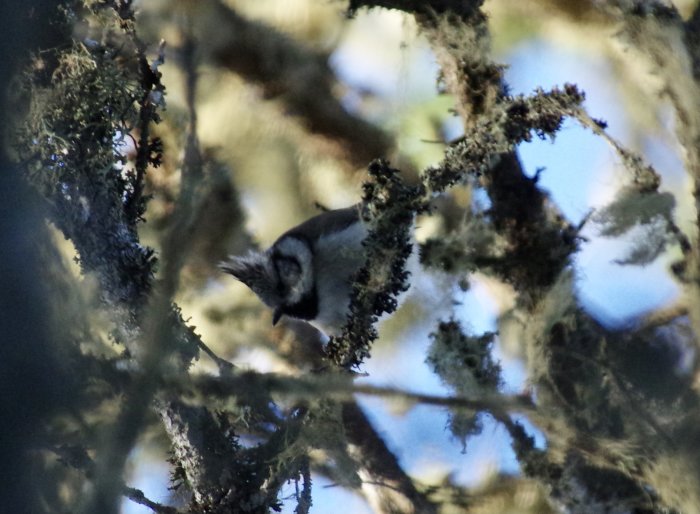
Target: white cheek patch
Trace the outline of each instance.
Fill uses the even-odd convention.
[[[313,255],[307,243],[302,240],[289,235],[273,245],[275,252],[282,256],[296,260],[300,267],[300,273],[298,281],[294,284],[290,284],[289,290],[286,299],[288,303],[293,304],[298,302],[308,293],[314,288]]]

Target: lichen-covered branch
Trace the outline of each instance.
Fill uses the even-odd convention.
[[[663,328],[649,331],[618,333],[606,330],[575,305],[575,300],[571,295],[570,277],[565,274],[539,305],[524,335],[529,354],[531,380],[538,385],[538,411],[549,418],[537,420],[547,433],[551,451],[566,455],[586,465],[584,472],[592,481],[590,486],[602,493],[606,489],[594,484],[596,475],[611,484],[613,470],[621,475],[620,480],[635,482],[638,497],[648,485],[660,502],[682,511],[697,503],[699,472],[693,447],[698,437],[687,428],[697,422],[697,400],[688,376],[681,378],[671,371],[681,357],[678,345],[690,344],[666,339]],[[674,461],[683,471],[683,480],[676,476],[672,486],[663,472]],[[602,499],[614,493],[608,500],[620,503],[617,491],[606,492]],[[604,475],[591,474],[590,466],[606,470]]]
[[[73,242],[80,258],[83,272],[97,275],[104,305],[108,308],[119,337],[136,359],[132,366],[138,371],[127,388],[121,411],[109,429],[104,431],[97,455],[92,493],[81,506],[84,512],[115,512],[123,465],[142,428],[144,417],[151,406],[162,371],[183,373],[197,351],[197,339],[172,303],[185,250],[179,242],[187,235],[201,164],[192,121],[183,170],[182,190],[170,232],[163,245],[163,279],[155,289],[152,285],[154,260],[152,251],[140,244],[135,226],[142,209],[133,207],[140,203],[143,171],[130,172],[126,158],[121,152],[123,139],[133,130],[148,131],[144,117],[157,122],[153,101],[164,91],[158,80],[157,65],[148,68],[149,80],[142,80],[143,55],[136,51],[137,61],[141,66],[131,67],[129,58],[91,40],[88,44],[77,43],[68,51],[59,54],[58,67],[50,84],[42,87],[37,76],[32,84],[35,107],[25,131],[27,145],[19,150],[34,186],[41,192],[51,208],[51,218]],[[171,409],[159,411],[173,432],[178,432],[177,448],[198,458],[198,473],[211,474],[217,462],[210,446],[193,444],[198,440],[230,442],[216,425],[192,425],[185,431]],[[114,5],[117,18],[110,18],[109,6],[96,6],[93,14],[110,23],[129,28],[133,21],[128,1]],[[279,485],[268,488],[268,493],[255,508],[262,512],[275,501]],[[238,500],[250,494],[250,489],[234,486],[239,491]],[[128,37],[121,48],[132,48]],[[156,166],[160,159],[153,157],[149,163]],[[205,491],[194,491],[203,497],[209,494]],[[202,407],[200,415],[211,416]]]
[[[456,391],[461,396],[467,398],[499,398],[498,388],[502,381],[500,365],[493,360],[491,353],[495,334],[487,333],[479,337],[471,337],[465,334],[459,322],[452,320],[439,323],[436,332],[431,334],[432,342],[426,361],[441,379],[445,385]],[[481,432],[482,424],[479,418],[479,410],[466,411],[462,409],[452,409],[449,422],[449,427],[454,436],[462,441],[464,447],[468,438]]]
[[[468,180],[474,187],[484,187],[493,205],[471,225],[470,232],[482,235],[475,251],[470,241],[461,241],[466,248],[459,257],[460,234],[446,242],[430,241],[424,247],[423,262],[465,264],[464,269],[486,271],[513,285],[518,294],[517,308],[523,310],[523,343],[527,352],[531,384],[537,387],[538,407],[535,418],[547,435],[550,447],[545,451],[519,453],[524,472],[548,485],[557,501],[578,513],[578,505],[596,506],[602,513],[607,505],[626,505],[650,512],[656,509],[651,498],[677,509],[697,504],[698,474],[692,458],[678,459],[687,479],[673,491],[657,472],[679,455],[668,429],[684,431],[695,415],[673,406],[659,416],[660,392],[648,389],[622,357],[629,359],[629,340],[605,330],[577,306],[567,266],[578,247],[577,227],[572,226],[557,211],[533,179],[525,175],[514,150],[518,144],[529,141],[533,134],[554,138],[565,116],[578,118],[599,134],[603,127],[582,115],[583,96],[574,85],[550,92],[537,91],[530,97],[510,97],[502,79],[501,68],[488,57],[488,33],[480,2],[439,2],[429,7],[419,2],[351,2],[351,9],[369,5],[401,9],[414,14],[436,53],[446,91],[453,94],[466,131],[463,139],[450,147],[442,164],[424,173],[430,190],[441,191]],[[612,2],[611,9],[628,7],[635,28],[640,23],[667,23],[674,18],[673,9],[659,7],[656,2]],[[636,335],[629,335],[638,345],[639,367],[660,359],[673,359],[673,343],[647,340]],[[654,195],[658,182],[655,173],[630,154],[620,153],[632,170],[639,194]],[[690,382],[678,383],[671,373],[661,373],[659,379],[677,385],[677,393],[692,404],[696,403]],[[669,232],[674,232],[687,255],[688,243],[665,210]],[[654,49],[660,57],[672,53],[671,47],[661,45]],[[519,440],[512,422],[502,418],[502,423],[512,429],[516,446]],[[669,205],[659,196],[650,199],[651,203]],[[683,445],[697,439],[685,433]],[[699,109],[682,109],[687,117]],[[465,351],[469,345],[467,338],[459,343]],[[539,465],[527,460],[537,453]],[[479,255],[477,250],[489,248],[490,254]],[[653,493],[645,492],[651,483]]]
[[[410,232],[415,214],[426,208],[424,187],[404,185],[398,170],[391,168],[386,161],[378,160],[371,163],[368,169],[369,179],[364,185],[362,217],[369,228],[369,234],[363,242],[366,254],[366,263],[354,276],[350,305],[350,314],[341,335],[330,340],[326,347],[326,352],[331,361],[340,366],[347,368],[359,366],[369,354],[371,343],[378,337],[374,325],[381,314],[394,312],[397,307],[396,296],[408,289],[409,274],[406,270],[406,263],[412,252]]]
[[[268,450],[281,449],[279,438],[276,444],[269,443],[261,447],[245,448],[238,443],[238,436],[223,414],[217,419],[204,407],[190,406],[178,400],[173,400],[159,406],[159,411],[174,450],[174,461],[177,465],[176,478],[183,482],[177,485],[186,485],[193,493],[192,512],[224,513],[232,510],[262,514],[277,506],[279,487],[293,475],[285,474],[279,479],[272,473],[276,465],[273,452]],[[293,437],[292,433],[284,433],[283,437]]]
[[[655,0],[633,2],[621,0],[602,4],[599,8],[616,22],[620,29],[617,35],[634,56],[644,62],[649,72],[661,78],[663,92],[671,102],[675,114],[677,138],[684,150],[683,154],[686,171],[692,180],[695,209],[695,229],[691,239],[692,247],[685,253],[684,260],[674,270],[679,278],[685,283],[688,305],[700,304],[700,72],[700,39],[697,34],[698,18],[697,11],[686,23],[672,4]],[[696,332],[700,331],[700,315],[695,308],[689,314]]]

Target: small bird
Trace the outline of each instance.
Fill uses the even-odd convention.
[[[269,249],[262,252],[252,251],[244,256],[232,256],[228,261],[221,264],[220,268],[245,284],[268,306],[273,309],[273,325],[277,323],[283,315],[306,321],[328,336],[338,335],[347,319],[353,276],[366,261],[362,243],[369,232],[361,218],[361,203],[347,208],[327,211],[315,216],[282,234]]]

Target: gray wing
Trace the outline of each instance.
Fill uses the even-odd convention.
[[[361,204],[357,204],[346,208],[324,212],[311,218],[281,235],[278,239],[278,241],[288,236],[315,241],[323,235],[341,231],[360,220],[360,214]]]

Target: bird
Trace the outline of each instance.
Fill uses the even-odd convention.
[[[315,327],[328,337],[340,335],[348,315],[353,275],[365,264],[365,254],[362,243],[369,233],[361,215],[362,203],[345,208],[325,211],[286,231],[266,251],[249,251],[246,255],[232,256],[220,265],[221,270],[229,274],[250,288],[273,312],[272,321],[274,326],[284,316],[303,320]]]

